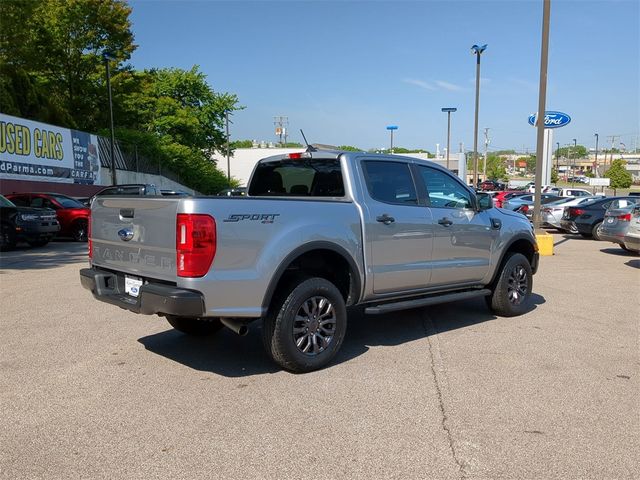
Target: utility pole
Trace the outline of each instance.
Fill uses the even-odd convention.
[[[595,155],[594,166],[595,174],[596,178],[599,178],[598,165],[598,147],[599,135],[600,134],[596,133],[594,134],[595,138]]]
[[[490,129],[485,127],[484,132],[484,154],[483,175],[483,181],[487,180],[486,174],[487,162],[487,157],[488,145],[490,144],[490,140],[488,134],[488,133]]]
[[[284,116],[280,115],[281,116],[274,116],[275,133],[279,138],[280,147],[284,147],[285,145],[288,134],[287,129],[289,123],[288,120],[288,116]],[[283,143],[283,135],[284,137],[284,143]]]

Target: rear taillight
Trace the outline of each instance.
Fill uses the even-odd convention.
[[[92,255],[93,251],[92,246],[92,231],[91,222],[92,224],[91,217],[91,211],[89,211],[89,215],[87,219],[87,224],[88,222],[87,228],[88,250],[88,255],[89,259],[92,259]]]
[[[521,206],[521,211],[524,213],[528,212],[529,208],[529,206],[525,204]]]
[[[616,216],[617,219],[621,221],[631,221],[632,216],[631,213],[629,213],[625,214]]]
[[[176,253],[177,275],[181,277],[201,277],[207,274],[215,257],[217,240],[216,233],[216,226],[214,218],[205,214],[178,214],[176,225]]]
[[[570,207],[569,210],[569,215],[572,216],[577,216],[582,215],[585,211],[585,210],[578,208]]]

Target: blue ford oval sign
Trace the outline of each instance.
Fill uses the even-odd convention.
[[[571,117],[567,114],[561,112],[551,111],[545,112],[544,125],[545,128],[557,128],[562,127],[570,123]],[[528,123],[534,127],[536,123],[536,114],[531,114],[528,119]]]

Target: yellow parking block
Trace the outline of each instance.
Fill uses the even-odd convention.
[[[553,235],[546,233],[536,233],[535,235],[539,250],[539,254],[542,256],[553,256]]]

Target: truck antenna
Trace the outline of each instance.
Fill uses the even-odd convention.
[[[302,129],[300,129],[302,136],[307,147],[307,151],[310,152],[317,151],[315,148],[309,145],[305,135]]]

